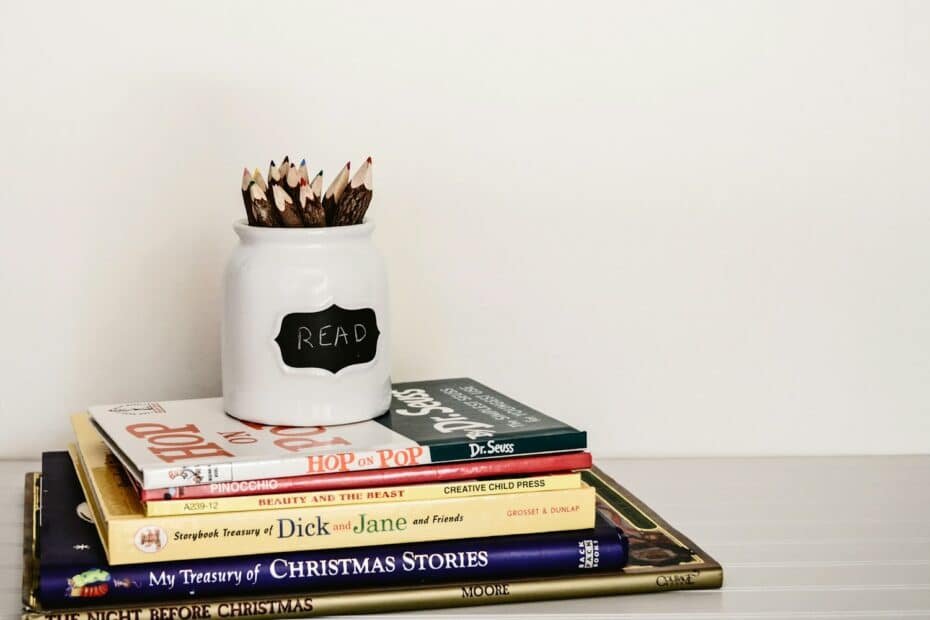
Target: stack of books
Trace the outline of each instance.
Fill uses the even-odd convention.
[[[237,420],[224,413],[221,399],[136,403],[94,407],[72,418],[76,441],[67,451],[43,453],[42,472],[27,475],[24,564],[24,618],[111,619],[278,618],[457,606],[721,586],[722,567],[591,463],[584,433],[468,378],[395,384],[391,410],[373,421],[330,427],[269,427]]]

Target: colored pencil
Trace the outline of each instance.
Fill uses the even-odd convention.
[[[280,173],[280,169],[272,159],[269,166],[267,182],[267,186],[265,189],[267,201],[272,205],[274,200],[273,193],[273,187],[280,184],[283,180]]]
[[[303,227],[303,222],[302,217],[296,203],[292,200],[289,194],[279,185],[275,185],[272,189],[274,199],[274,203],[280,219],[284,227]]]
[[[272,227],[277,226],[280,220],[277,216],[277,211],[268,200],[266,193],[262,191],[258,184],[253,182],[250,188],[252,210],[258,226]]]
[[[323,197],[322,202],[326,217],[327,225],[333,225],[336,212],[336,208],[347,185],[349,180],[350,162],[347,162],[330,185]]]
[[[262,192],[266,193],[267,196],[268,187],[259,169],[257,167],[252,174],[252,180],[258,185]]]
[[[312,227],[322,227],[326,226],[325,212],[322,205],[322,198],[320,194],[322,190],[322,170],[314,178],[311,184],[302,179],[300,190],[300,200],[301,212],[305,226]]]
[[[338,226],[360,224],[363,219],[372,198],[372,183],[371,158],[370,156],[355,174],[343,193],[337,205],[333,223]]]
[[[248,224],[253,226],[256,224],[252,209],[250,194],[250,186],[253,182],[252,177],[247,168],[244,168],[241,186],[241,192],[247,217]]]
[[[298,168],[291,164],[284,178],[283,188],[287,193],[294,205],[299,205],[300,174],[299,173]]]

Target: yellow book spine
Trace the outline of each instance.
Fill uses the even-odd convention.
[[[488,480],[476,480],[371,488],[226,497],[204,499],[152,501],[145,504],[145,514],[150,517],[266,510],[277,510],[301,507],[314,507],[411,501],[441,500],[445,499],[572,489],[580,488],[582,484],[580,473],[563,474]]]
[[[107,550],[110,563],[114,565],[293,551],[420,542],[426,541],[535,533],[592,528],[595,516],[595,495],[592,487],[574,489],[450,499],[265,511],[240,512],[152,518],[114,518],[108,522]]]

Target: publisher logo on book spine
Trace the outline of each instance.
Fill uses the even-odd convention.
[[[203,474],[200,468],[184,467],[183,468],[173,469],[168,471],[168,475],[169,479],[174,480],[177,478],[187,481],[192,481],[197,484],[203,483]]]
[[[599,540],[585,539],[578,543],[579,560],[578,565],[578,569],[593,569],[598,567],[600,562],[600,557]]]
[[[165,413],[165,409],[157,402],[136,402],[123,404],[112,407],[107,410],[109,412],[127,415],[145,415],[155,413]]]
[[[167,546],[168,538],[166,531],[162,528],[158,526],[146,526],[139,529],[136,533],[133,540],[135,547],[140,551],[147,553],[155,553]]]

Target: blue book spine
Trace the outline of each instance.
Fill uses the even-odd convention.
[[[457,581],[565,575],[620,569],[626,564],[628,549],[626,537],[600,517],[595,529],[545,534],[307,552],[120,566],[56,565],[40,567],[38,599],[48,608],[117,603],[136,603],[212,597],[314,592],[342,588],[371,588]]]

